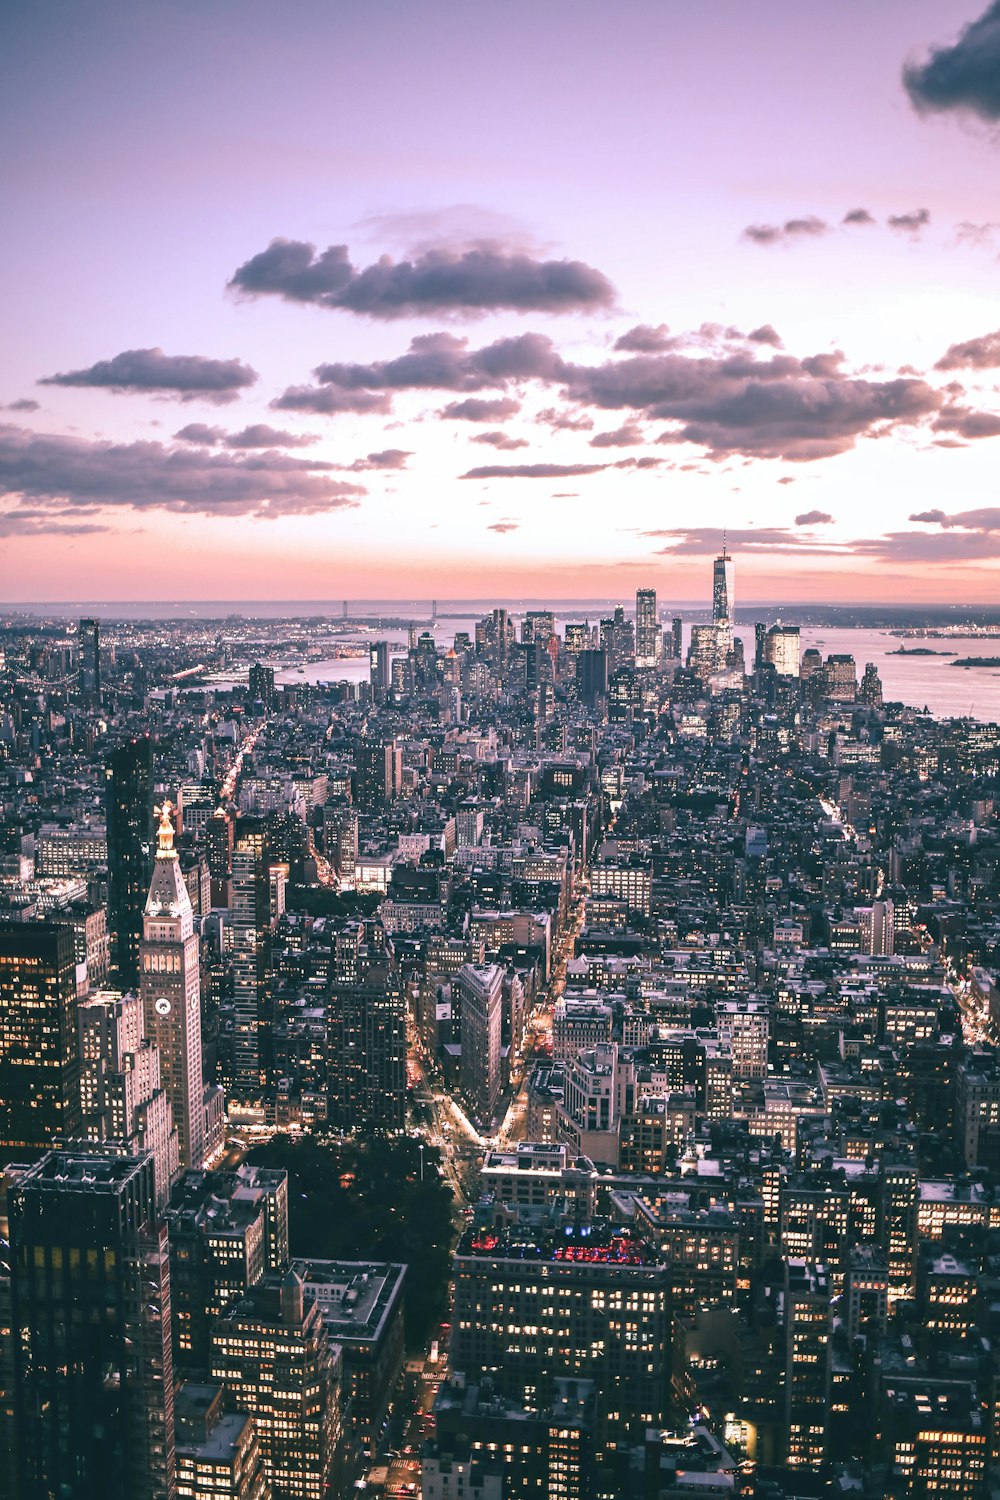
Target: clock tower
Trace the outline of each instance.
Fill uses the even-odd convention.
[[[205,1115],[202,1058],[199,957],[199,940],[194,931],[192,905],[173,844],[174,830],[170,820],[172,804],[166,801],[159,811],[158,847],[143,916],[143,939],[140,946],[140,986],[147,1036],[154,1041],[160,1053],[162,1081],[169,1098],[178,1132],[180,1164],[185,1168],[201,1169],[205,1156]]]

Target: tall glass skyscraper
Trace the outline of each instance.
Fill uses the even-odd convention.
[[[109,875],[109,920],[114,954],[121,987],[136,990],[139,980],[139,949],[143,931],[143,915],[152,869],[152,766],[151,741],[143,736],[118,746],[109,756],[106,765],[106,809]]]

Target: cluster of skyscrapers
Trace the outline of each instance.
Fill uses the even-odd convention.
[[[1000,1253],[1000,733],[994,725],[942,722],[885,699],[876,668],[803,648],[797,625],[767,619],[739,628],[732,556],[714,561],[710,618],[687,622],[646,587],[598,620],[493,605],[444,640],[444,621],[343,624],[347,650],[368,652],[360,682],[275,672],[303,622],[3,622],[0,674],[0,1150],[8,1231],[0,1257],[0,1491],[16,1500],[326,1499],[359,1492],[457,1500],[680,1500],[684,1497],[987,1497],[1000,1474],[1000,1360],[995,1292]],[[289,1232],[289,1194],[305,1189],[246,1148],[286,1133],[329,1150],[418,1147],[410,1173],[454,1190],[450,1285],[416,1285],[403,1263],[360,1245],[356,1261],[305,1257]],[[405,1299],[415,1327],[436,1307],[433,1346],[403,1348]],[[428,1227],[406,1225],[413,1255]]]

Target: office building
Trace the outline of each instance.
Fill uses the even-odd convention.
[[[251,841],[238,843],[232,855],[229,919],[232,938],[232,978],[235,1019],[232,1074],[229,1083],[233,1097],[250,1105],[258,1100],[265,1080],[267,1027],[265,1014],[264,945],[270,890],[263,850]]]
[[[211,1335],[211,1378],[225,1385],[227,1407],[252,1415],[257,1430],[272,1500],[326,1500],[335,1483],[341,1432],[340,1392],[341,1354],[328,1338],[319,1305],[305,1300],[301,1278],[293,1270],[268,1275],[216,1320]]]
[[[576,653],[576,671],[577,693],[581,702],[591,707],[595,707],[599,700],[606,698],[608,690],[608,652],[603,649],[582,649]]]
[[[371,814],[398,795],[402,785],[402,749],[394,743],[375,739],[360,739],[356,745],[353,799],[358,811]]]
[[[722,630],[731,646],[735,621],[735,565],[732,556],[724,550],[713,562],[713,605],[712,622]]]
[[[70,1139],[81,1133],[80,1078],[77,1038],[78,1009],[73,930],[70,926],[44,923],[0,923],[0,1148],[6,1160],[26,1160],[47,1151],[56,1141]]]
[[[268,1273],[285,1269],[288,1251],[287,1173],[244,1164],[235,1172],[185,1172],[176,1185],[165,1215],[170,1235],[171,1274],[175,1360],[180,1370],[206,1370],[210,1360],[210,1333],[213,1320]]]
[[[406,1113],[406,1002],[396,975],[387,964],[377,964],[357,980],[335,981],[327,1007],[327,1055],[328,1117],[331,1124],[345,1131],[365,1133],[393,1133],[404,1129]]]
[[[460,1085],[464,1097],[475,1118],[485,1125],[491,1121],[499,1100],[501,1085],[501,1048],[503,997],[503,969],[498,965],[479,965],[465,964],[458,972],[455,983],[459,1000],[461,1035]]]
[[[798,678],[800,670],[800,627],[776,624],[768,630],[764,642],[763,661],[773,666],[779,676]]]
[[[637,668],[651,668],[656,666],[659,660],[660,642],[660,632],[657,609],[657,598],[655,589],[638,589],[636,595],[635,651],[635,664]]]
[[[261,705],[265,714],[273,713],[276,703],[275,674],[274,668],[255,661],[250,667],[248,679],[248,693],[250,701]]]
[[[625,1227],[597,1220],[548,1230],[521,1226],[507,1230],[470,1229],[456,1247],[451,1368],[476,1384],[489,1375],[498,1394],[536,1408],[549,1406],[555,1397],[557,1376],[592,1381],[596,1395],[595,1440],[598,1454],[608,1454],[617,1442],[641,1441],[647,1427],[664,1422],[668,1411],[671,1355],[670,1272],[666,1258]]]
[[[166,1230],[156,1214],[152,1156],[54,1150],[18,1177],[9,1193],[16,1398],[22,1497],[68,1497],[72,1500],[173,1500],[175,1460],[169,1269]]]
[[[158,1048],[164,1085],[170,1100],[177,1129],[181,1166],[200,1169],[205,1159],[205,1093],[202,1064],[199,946],[194,930],[192,906],[174,846],[174,830],[170,820],[171,804],[167,801],[160,811],[158,846],[143,918],[144,935],[140,950],[141,988],[147,1034]]]
[[[224,1389],[218,1385],[185,1382],[178,1390],[175,1402],[177,1500],[268,1500],[269,1494],[261,1448],[252,1416],[241,1412],[226,1412],[224,1405]]]
[[[107,759],[105,775],[107,840],[109,877],[109,923],[114,961],[122,989],[138,990],[139,982],[139,949],[142,938],[143,914],[153,864],[153,816],[151,743],[147,735],[126,742],[115,749]]]
[[[157,1045],[146,1035],[143,1002],[136,995],[97,991],[80,1002],[78,1017],[83,1136],[95,1142],[119,1144],[135,1156],[150,1151],[154,1162],[155,1196],[158,1211],[164,1209],[179,1168],[178,1134],[169,1098],[161,1080],[161,1058]]]
[[[94,711],[100,710],[102,703],[102,692],[99,620],[92,618],[80,619],[78,633],[78,678],[80,699],[84,706]]]
[[[330,1340],[343,1351],[343,1405],[350,1413],[353,1430],[368,1453],[374,1452],[403,1369],[404,1359],[403,1287],[407,1268],[401,1264],[373,1264],[312,1259],[294,1259],[291,1268],[302,1279],[304,1298],[319,1305]]]
[[[372,642],[369,648],[370,670],[370,683],[374,693],[384,695],[391,690],[391,661],[388,641]]]
[[[785,1261],[784,1308],[786,1352],[785,1393],[785,1424],[787,1435],[787,1463],[795,1467],[818,1465],[825,1456],[831,1368],[830,1363],[830,1337],[831,1327],[830,1286],[824,1266],[791,1257]]]

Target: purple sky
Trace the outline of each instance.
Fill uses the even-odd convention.
[[[0,197],[4,327],[0,366],[0,599],[315,598],[502,595],[607,596],[652,583],[666,600],[701,597],[723,526],[736,541],[742,598],[994,600],[1000,544],[999,453],[1000,5],[977,0],[620,0],[552,0],[496,6],[384,0],[189,1],[46,0],[45,5],[0,7]]]

